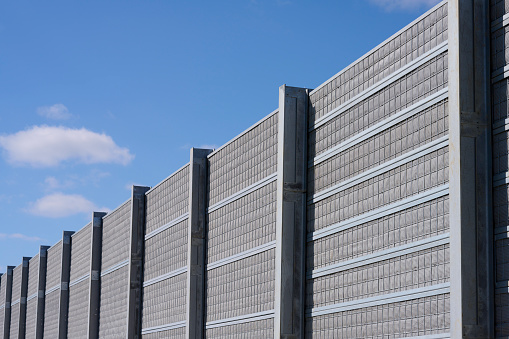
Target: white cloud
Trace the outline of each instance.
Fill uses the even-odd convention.
[[[214,149],[214,150],[218,148],[219,146],[215,144],[204,144],[199,146],[196,148],[207,149]]]
[[[71,116],[66,106],[60,103],[50,106],[46,106],[38,107],[37,109],[37,113],[42,116],[50,119],[61,120],[65,120],[70,118]]]
[[[0,136],[0,145],[5,151],[7,155],[7,159],[10,163],[18,165],[30,165],[36,167],[47,167],[56,166],[65,161],[74,160],[77,162],[88,164],[97,163],[115,163],[126,165],[132,161],[134,157],[127,148],[119,147],[110,136],[93,132],[84,128],[78,129],[73,129],[61,126],[57,127],[43,125],[41,126],[35,126],[29,129],[5,136]]]
[[[29,236],[22,234],[18,233],[10,234],[0,233],[0,239],[18,239],[26,241],[42,241],[43,239],[39,237],[33,236]]]
[[[70,188],[71,187],[75,186],[75,183],[71,180],[65,179],[67,180],[60,180],[52,176],[46,177],[44,183],[44,188],[51,191],[53,190]]]
[[[57,193],[49,194],[39,199],[35,202],[31,204],[27,210],[30,213],[34,215],[52,218],[60,218],[82,213],[90,214],[94,211],[99,211],[97,210],[106,211],[110,209],[99,208],[92,202],[80,195],[76,194],[64,194],[59,192]]]
[[[370,0],[370,2],[374,4],[379,6],[388,11],[399,10],[413,10],[421,7],[425,7],[430,8],[434,5],[440,2],[442,0]]]

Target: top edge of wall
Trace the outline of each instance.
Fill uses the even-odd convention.
[[[448,0],[444,0],[439,3],[418,17],[385,40],[351,63],[340,71],[328,79],[310,92],[309,95],[311,95],[315,93],[322,88],[328,84],[334,79],[351,68],[356,64],[384,45],[386,44],[411,27],[434,11],[448,2]]]
[[[72,238],[81,232],[88,227],[92,225],[92,222],[90,222],[88,223],[80,229],[79,230],[74,232],[71,236],[71,238]]]
[[[108,217],[112,215],[123,207],[131,201],[131,197],[129,197],[125,202],[121,204],[116,208],[110,212],[106,214],[103,218],[103,220],[107,219]]]
[[[39,253],[36,254],[32,257],[31,258],[29,261],[29,263],[33,261],[38,261],[39,259]]]
[[[189,162],[179,168],[171,174],[154,186],[145,193],[145,195],[147,195],[161,185],[166,181],[181,171],[189,165]]]
[[[62,243],[62,239],[61,239],[54,244],[50,246],[47,250],[47,252],[48,252],[52,250],[61,243]]]
[[[278,113],[279,109],[280,108],[276,109],[266,116],[236,136],[215,150],[206,157],[209,159],[212,157],[217,153],[226,147],[233,142],[246,134],[255,128],[268,119],[274,115]]]

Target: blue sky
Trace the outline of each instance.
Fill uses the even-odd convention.
[[[92,210],[112,210],[129,198],[131,184],[154,186],[189,160],[189,147],[218,147],[275,109],[278,104],[278,87],[283,84],[311,88],[316,87],[436,4],[437,0],[366,0],[344,1],[250,0],[223,1],[5,1],[0,4],[0,216],[0,273],[9,265],[19,265],[22,256],[35,256],[40,245],[52,245],[60,239],[63,230],[78,230],[90,221]]]

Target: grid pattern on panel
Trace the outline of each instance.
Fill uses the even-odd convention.
[[[112,213],[103,218],[103,234],[101,267],[103,271],[108,268],[128,258],[129,256],[130,227],[131,205],[131,200],[129,200]]]
[[[447,40],[447,3],[429,14],[424,18],[383,45],[371,52],[364,58],[345,70],[318,90],[310,95],[311,108],[309,111],[311,124],[317,119],[353,97],[408,63],[427,52],[441,43]]]
[[[448,182],[448,147],[444,147],[396,168],[337,193],[325,199],[308,206],[307,211],[307,221],[308,233],[317,230],[343,220],[348,219],[396,201],[444,184]]]
[[[208,207],[248,186],[276,172],[277,152],[277,130],[278,114],[273,114],[263,121],[257,126],[248,132],[235,139],[209,158],[209,196]]]
[[[509,185],[501,185],[503,186],[493,187],[493,205],[494,211],[493,215],[494,223],[494,227],[496,228],[509,226]]]
[[[5,304],[6,296],[7,278],[7,274],[5,272],[0,278],[0,306],[4,305]],[[0,321],[1,324],[3,322],[1,321]],[[4,319],[2,318],[0,318],[0,319]]]
[[[126,266],[101,277],[101,294],[100,305],[99,338],[123,338],[126,336],[127,324],[127,304],[128,282],[128,267]]]
[[[68,338],[87,338],[88,324],[89,285],[89,279],[86,280],[74,285],[69,288],[69,299],[68,322]]]
[[[21,287],[22,265],[18,265],[18,266],[14,268],[13,272],[12,289],[12,296],[11,301],[13,302],[20,298],[21,294]]]
[[[209,264],[216,261],[275,240],[276,204],[276,183],[273,182],[209,214],[208,215],[207,250],[207,263]]]
[[[448,128],[448,116],[447,101],[443,101],[427,109],[419,114],[413,116],[390,128],[385,130],[358,144],[308,169],[308,195],[326,188],[360,174],[365,171],[391,160],[446,135]]]
[[[17,305],[11,306],[11,315],[10,334],[10,338],[16,338],[18,337],[19,329],[19,323],[20,309],[20,305],[19,303],[15,304]]]
[[[164,325],[186,320],[186,292],[187,274],[185,273],[176,276],[148,286],[143,288],[143,305],[142,328],[147,328]]]
[[[273,249],[250,257],[227,264],[206,272],[206,321],[211,321],[223,319],[270,310],[274,308],[275,270],[275,250]]]
[[[58,338],[59,316],[60,293],[60,289],[59,289],[45,296],[45,301],[44,324],[44,338]]]
[[[399,292],[416,288],[435,285],[448,282],[450,277],[450,260],[449,245],[442,245],[436,247],[357,267],[332,274],[308,280],[306,284],[306,307],[311,308],[341,303],[386,294]]]
[[[89,273],[90,269],[91,253],[91,234],[92,224],[90,223],[78,232],[72,236],[71,257],[70,282],[73,281]]]
[[[33,298],[35,299],[32,299],[27,302],[26,327],[26,339],[35,339],[36,331],[36,322],[37,302],[38,298]]]
[[[145,339],[184,339],[185,337],[185,333],[186,329],[185,327],[181,327],[181,328],[169,330],[167,331],[156,332],[147,334],[142,334],[142,338]]]
[[[147,281],[185,266],[187,265],[187,249],[188,227],[188,218],[181,222],[150,238],[145,241],[144,274],[144,280]]]
[[[448,232],[449,228],[449,200],[446,196],[398,212],[373,221],[358,225],[348,229],[308,243],[306,253],[307,260],[306,267],[310,270],[319,268],[391,248],[411,243]]]
[[[508,130],[493,136],[493,143],[492,147],[493,151],[493,156],[492,160],[493,164],[493,174],[499,174],[497,173],[507,172],[509,169],[509,134]]]
[[[491,34],[491,70],[494,71],[502,68],[509,63],[509,26],[506,26],[499,29]]]
[[[189,206],[188,198],[189,184],[189,164],[161,183],[146,195],[146,232],[147,234],[188,212]]]
[[[500,281],[509,280],[509,238],[505,238],[507,239],[502,239],[495,241],[496,268],[496,281]]]
[[[509,13],[509,1],[507,0],[490,0],[490,10],[491,8],[490,15],[490,19],[493,21],[502,17],[504,14]]]
[[[61,240],[56,244],[47,250],[47,260],[46,283],[46,290],[47,290],[57,285],[60,285],[61,281],[61,270],[62,248],[62,242]]]
[[[221,327],[212,328],[206,330],[206,337],[215,339],[236,338],[248,339],[249,338],[255,339],[264,338],[272,338],[274,335],[274,319],[265,319],[256,321]]]
[[[27,293],[27,297],[29,297],[34,294],[38,292],[39,272],[39,254],[36,255],[30,259],[29,264],[28,284]]]
[[[342,142],[410,106],[447,87],[448,73],[448,53],[445,52],[433,58],[410,73],[389,85],[342,113],[325,124],[310,132],[308,138],[308,155],[312,157]]]
[[[508,102],[509,95],[508,86],[509,79],[505,79],[492,85],[492,119],[493,123],[503,120],[509,117]]]
[[[306,338],[316,338],[320,339],[331,338],[400,338],[445,333],[449,332],[450,326],[450,299],[449,294],[428,297],[365,308],[314,317],[306,319]]]
[[[495,294],[495,335],[497,338],[502,337],[508,337],[509,335],[509,293],[501,293],[499,294]]]
[[[3,309],[0,309],[0,333],[4,334],[4,323],[3,319],[5,318],[5,308],[1,308]]]

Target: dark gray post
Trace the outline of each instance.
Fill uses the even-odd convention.
[[[101,264],[102,242],[102,229],[103,223],[102,218],[108,213],[102,212],[93,212],[91,238],[91,259],[90,274],[89,297],[89,307],[88,330],[87,338],[92,339],[98,339],[99,333],[99,318],[100,296],[100,280]]]
[[[307,162],[307,119],[308,89],[289,87],[284,85],[279,88],[277,187],[276,238],[276,266],[274,338],[304,338],[305,239],[306,221],[306,184]]]
[[[47,251],[51,246],[40,246],[39,257],[38,283],[38,296],[37,300],[36,321],[36,339],[43,339],[44,328],[45,306],[45,296],[46,282],[47,260]]]
[[[59,339],[67,339],[68,312],[69,304],[69,287],[70,271],[71,249],[72,237],[71,237],[74,232],[70,231],[64,231],[63,234],[62,244],[61,275],[60,301],[59,316]]]
[[[29,263],[30,257],[23,257],[22,266],[21,286],[20,301],[20,305],[18,329],[18,339],[24,339],[26,334],[26,315],[27,303],[28,283]]]
[[[127,339],[141,338],[142,295],[143,275],[143,266],[145,217],[146,213],[145,208],[145,193],[150,189],[149,187],[133,186],[132,190],[131,209],[130,256],[129,265],[129,279],[128,300]]]
[[[10,334],[11,316],[12,289],[13,274],[13,270],[16,266],[7,266],[6,275],[7,275],[6,284],[6,289],[4,313],[4,338],[9,338]]]
[[[191,339],[199,339],[204,338],[204,332],[205,274],[205,239],[206,235],[205,222],[206,217],[207,179],[207,156],[213,150],[192,148],[190,154],[189,198],[188,241],[187,286],[187,313],[186,338]]]
[[[451,279],[451,337],[456,338],[493,338],[494,332],[493,265],[491,191],[492,186],[491,169],[491,131],[489,45],[489,1],[477,0],[450,0],[448,4],[449,68],[448,74],[449,90],[450,175]]]

